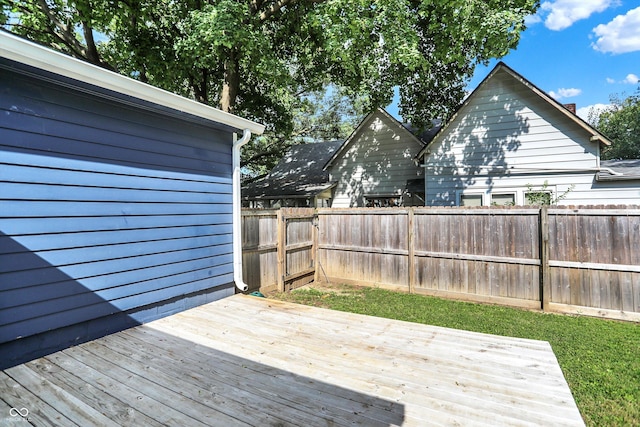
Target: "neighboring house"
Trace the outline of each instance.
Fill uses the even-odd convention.
[[[393,206],[424,205],[423,170],[415,159],[417,154],[423,149],[426,143],[395,119],[382,109],[378,109],[366,117],[350,136],[343,143],[325,165],[324,170],[329,171],[329,181],[336,183],[333,193],[332,207]],[[423,135],[432,136],[429,132]]]
[[[331,141],[296,145],[292,146],[285,155],[268,175],[261,179],[243,186],[242,191],[242,198],[245,206],[253,208],[295,207],[326,207],[331,206],[332,190],[336,183],[329,181],[329,173],[323,170],[324,165],[341,145],[343,141]]]
[[[626,181],[636,181],[640,182],[640,159],[634,159],[630,160],[607,160],[601,161],[601,171],[598,172],[596,179],[601,182],[614,181]],[[633,183],[632,186],[638,186],[638,183]]]
[[[0,31],[0,369],[73,345],[235,293],[234,246],[239,240],[233,226],[238,212],[231,170],[239,170],[237,151],[246,138],[233,144],[237,131],[263,132],[262,126],[72,58]]]
[[[610,141],[578,116],[503,63],[499,63],[430,142],[419,154],[424,164],[426,204],[435,206],[527,204],[529,190],[548,192],[551,200],[560,199],[557,204],[570,205],[611,204],[640,204],[640,173],[637,160],[626,163],[600,161],[600,145],[609,145]]]

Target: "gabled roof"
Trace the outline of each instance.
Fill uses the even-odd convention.
[[[220,110],[113,72],[58,52],[26,40],[0,29],[0,57],[22,64],[99,88],[104,89],[175,110],[226,125],[234,129],[241,130],[248,129],[255,134],[261,134],[265,127],[261,124],[224,112]]]
[[[640,180],[640,159],[630,159],[628,160],[608,160],[600,162],[601,170],[597,173],[596,178],[599,181],[609,181],[632,180]]]
[[[431,141],[417,156],[418,158],[423,156],[428,150],[432,144],[436,142],[469,103],[473,100],[480,89],[487,85],[501,70],[526,87],[533,93],[546,102],[555,109],[568,120],[573,122],[592,135],[591,142],[599,142],[607,145],[611,145],[611,141],[585,121],[575,114],[570,111],[561,103],[556,100],[504,63],[500,61],[487,76],[478,86],[463,102],[449,120],[438,132]]]
[[[242,198],[249,199],[300,198],[313,196],[335,185],[329,181],[329,174],[322,169],[327,161],[343,143],[343,141],[329,141],[331,142],[314,143],[295,145],[290,148],[285,155],[267,176],[257,181],[251,183],[242,188]]]
[[[393,123],[397,125],[398,129],[406,132],[408,137],[413,139],[418,143],[425,146],[425,142],[421,140],[418,136],[414,135],[410,129],[398,121],[385,110],[381,108],[378,108],[366,116],[357,127],[325,164],[323,170],[327,170],[346,150],[360,132],[367,127],[376,114],[381,114]]]

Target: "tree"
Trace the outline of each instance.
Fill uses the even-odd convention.
[[[304,96],[317,92],[331,82],[353,99],[360,95],[365,111],[389,104],[395,87],[400,87],[400,113],[417,128],[430,125],[432,118],[446,118],[464,97],[464,88],[476,65],[503,56],[518,43],[520,32],[525,29],[524,18],[537,10],[538,0],[173,0],[0,0],[4,14],[5,27],[14,32],[88,61],[199,101],[268,124],[268,130],[283,135],[293,132],[296,111],[304,108]]]
[[[634,94],[624,99],[615,95],[611,97],[611,108],[601,113],[598,118],[597,123],[597,129],[612,141],[612,145],[604,149],[602,153],[602,159],[606,160],[631,159],[640,159],[640,86]]]
[[[362,106],[366,104],[366,99],[359,98],[355,100],[345,95],[343,90],[336,87],[330,87],[328,91],[322,91],[303,97],[293,112],[293,131],[287,135],[276,132],[268,132],[261,136],[252,139],[243,151],[242,165],[245,172],[245,182],[250,182],[265,176],[276,164],[291,145],[345,139],[350,135],[365,116],[365,111]]]

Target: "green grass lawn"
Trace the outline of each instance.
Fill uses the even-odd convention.
[[[342,286],[333,288],[299,290],[286,294],[273,294],[268,297],[294,302],[350,312],[478,332],[548,341],[552,347],[586,424],[590,426],[640,426],[640,325],[594,318],[541,313],[499,306],[469,303],[377,289]]]

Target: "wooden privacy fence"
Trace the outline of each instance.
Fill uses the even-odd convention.
[[[243,276],[251,291],[261,289],[265,291],[277,290],[287,291],[309,283],[313,280],[315,272],[315,249],[316,231],[314,221],[316,217],[314,209],[298,208],[284,208],[279,210],[243,210],[242,215],[243,263]]]
[[[497,209],[407,208],[405,209],[319,210],[319,259],[330,281],[370,285],[431,295],[530,307],[540,307],[540,302],[538,224],[538,209]]]
[[[252,245],[245,248],[245,276],[248,283],[269,288],[291,289],[310,280],[312,268],[321,267],[315,274],[316,280],[381,287],[417,293],[474,301],[633,320],[640,321],[640,208],[566,207],[520,208],[450,208],[416,207],[398,208],[318,209],[315,228],[312,210],[254,212],[245,214],[245,241]],[[260,221],[260,215],[268,216],[281,227],[246,227],[247,222]],[[296,273],[303,274],[305,281],[296,281]],[[299,249],[304,253],[286,255]],[[271,271],[278,266],[283,274]],[[252,275],[262,274],[259,280]]]

